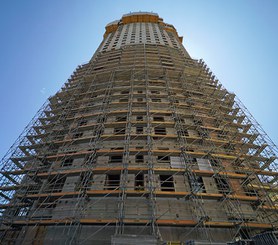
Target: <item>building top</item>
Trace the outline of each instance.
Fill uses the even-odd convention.
[[[104,44],[100,51],[110,50],[114,48],[116,49],[121,47],[125,45],[145,43],[164,45],[177,48],[181,48],[183,38],[179,36],[174,26],[170,24],[165,23],[162,18],[160,18],[158,14],[149,12],[131,12],[133,13],[124,14],[120,20],[116,20],[106,25],[106,31],[104,35]]]
[[[157,13],[149,12],[144,11],[146,12],[142,11],[144,12],[142,12],[141,11],[137,12],[131,12],[127,14],[124,14],[123,17],[127,17],[137,15],[150,15],[159,17]]]
[[[165,23],[164,23],[162,18],[160,18],[158,14],[150,12],[131,12],[133,13],[125,14],[122,17],[122,19],[113,21],[106,25],[106,31],[104,36],[105,36],[109,33],[115,31],[119,25],[124,24],[134,23],[141,22],[158,23],[167,28],[169,29],[167,30],[173,31],[178,37],[178,34],[176,30],[173,25]],[[181,42],[182,42],[182,37],[179,37]]]

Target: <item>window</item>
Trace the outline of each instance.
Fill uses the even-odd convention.
[[[27,215],[29,211],[30,207],[26,207],[18,209],[18,211],[17,216],[27,216]]]
[[[82,126],[87,125],[87,120],[83,119],[82,119],[78,122],[78,126]]]
[[[110,159],[110,163],[121,163],[123,159],[122,155],[117,155],[115,156],[111,156]]]
[[[144,175],[142,174],[137,174],[135,177],[135,190],[140,191],[144,190]]]
[[[166,128],[162,127],[156,127],[155,130],[155,134],[162,135],[166,135]]]
[[[160,94],[160,92],[158,91],[151,91],[151,94]]]
[[[142,91],[137,91],[137,93],[142,94],[144,92]]]
[[[129,91],[122,91],[121,94],[129,94]]]
[[[217,167],[221,166],[220,160],[216,159],[210,159],[210,163],[212,167]]]
[[[196,165],[197,163],[197,159],[195,158],[189,158],[189,160],[191,163]],[[190,150],[188,151],[194,152],[194,150]]]
[[[120,134],[125,134],[125,128],[115,128],[114,131],[114,133],[119,135]]]
[[[61,192],[63,188],[65,183],[66,177],[62,177],[59,175],[56,176],[58,177],[55,177],[48,182],[44,187],[43,193],[44,192]]]
[[[119,102],[128,102],[128,99],[126,98],[122,98],[124,99],[120,99]]]
[[[152,101],[153,102],[161,102],[161,99],[157,98],[153,98]]]
[[[136,155],[135,160],[136,163],[143,163],[144,161],[144,156],[142,155]]]
[[[259,196],[259,194],[257,190],[244,188],[245,192],[246,195],[249,196]]]
[[[216,177],[215,180],[217,187],[219,191],[219,193],[224,194],[228,194],[230,192],[230,188],[229,184],[226,179],[220,177]]]
[[[157,121],[164,122],[164,117],[162,117],[154,116],[153,119],[153,121]]]
[[[178,133],[181,135],[185,135],[183,136],[189,137],[189,134],[187,130],[182,127],[180,131],[179,129]]]
[[[170,175],[160,175],[160,179],[161,191],[175,191],[173,179],[174,178]]]
[[[168,156],[158,156],[157,158],[158,162],[170,162],[170,157]]]
[[[143,102],[143,98],[137,98],[138,103],[139,102]]]
[[[189,175],[189,181],[191,189],[191,191],[197,193],[195,192],[206,193],[205,187],[203,181],[202,177],[199,176],[195,177],[190,177]]]
[[[83,133],[81,132],[77,133],[76,132],[73,136],[74,139],[82,137]]]
[[[119,188],[120,182],[120,176],[119,174],[117,175],[106,175],[105,188],[107,190],[114,190]]]
[[[121,122],[126,121],[127,117],[125,116],[118,116],[120,117],[116,117],[116,122]]]
[[[100,117],[97,119],[97,123],[103,123],[107,120],[103,117]]]
[[[143,127],[136,127],[136,134],[143,134]]]
[[[137,116],[137,121],[143,121],[143,116]]]
[[[72,166],[73,162],[73,159],[69,158],[70,159],[66,159],[62,161],[61,166],[61,167],[65,167]]]

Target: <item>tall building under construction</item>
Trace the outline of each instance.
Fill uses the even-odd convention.
[[[157,14],[144,12],[125,14],[121,19],[108,24],[101,44],[89,62],[78,67],[60,90],[45,103],[3,159],[1,163],[0,192],[1,208],[0,244],[7,244],[171,244],[226,244],[238,240],[268,242],[255,244],[277,244],[278,210],[278,177],[277,148],[237,97],[225,89],[202,60],[192,59],[182,44],[182,40],[173,25],[165,23]]]

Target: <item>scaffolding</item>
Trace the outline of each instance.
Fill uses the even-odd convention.
[[[137,44],[106,52],[98,52],[90,62],[79,66],[61,89],[46,102],[2,160],[0,183],[1,235],[0,240],[5,244],[50,241],[54,238],[67,244],[74,244],[95,241],[103,242],[109,235],[116,245],[121,238],[129,240],[131,234],[137,234],[136,239],[146,238],[151,244],[154,240],[171,244],[200,239],[211,244],[224,240],[248,239],[262,232],[278,230],[278,189],[277,148],[248,111],[234,94],[227,91],[203,61],[190,58],[184,50],[161,45]],[[169,229],[174,236],[169,235]]]

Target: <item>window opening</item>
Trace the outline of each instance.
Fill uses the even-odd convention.
[[[106,175],[105,189],[108,190],[114,190],[119,188],[120,182],[120,176],[119,174],[117,175]]]
[[[67,159],[66,159],[62,161],[61,166],[61,167],[65,167],[72,166],[73,162],[73,159],[71,158]]]
[[[152,102],[161,102],[161,99],[159,98],[154,98],[153,97]]]
[[[157,158],[158,162],[170,162],[170,157],[168,156],[158,156]]]
[[[142,155],[136,155],[135,162],[138,163],[143,163],[144,161],[144,156]]]
[[[76,132],[73,136],[74,139],[82,137],[83,133],[81,132],[77,133]]]
[[[115,156],[110,156],[110,163],[121,163],[123,159],[123,156],[121,155],[117,155]]]
[[[174,178],[170,175],[160,175],[160,179],[161,191],[175,191],[173,179]]]
[[[144,189],[144,175],[142,174],[137,174],[135,177],[135,190],[139,191],[143,191]]]
[[[118,116],[120,117],[116,117],[116,122],[121,122],[126,121],[127,117],[125,116]]]
[[[166,128],[162,127],[156,127],[155,130],[155,134],[162,135],[166,135]]]
[[[164,117],[159,117],[155,116],[154,118],[153,116],[153,120],[156,121],[164,122]]]
[[[143,127],[136,127],[136,134],[143,134]]]
[[[216,184],[219,191],[219,193],[224,194],[228,194],[230,192],[230,188],[229,183],[225,179],[217,177],[216,179],[215,177]]]
[[[206,193],[205,187],[204,184],[202,177],[198,176],[196,178],[192,177],[189,177],[189,184],[190,182],[191,191],[197,193],[195,192]]]
[[[114,133],[120,135],[125,134],[125,128],[115,128],[114,131]]]

